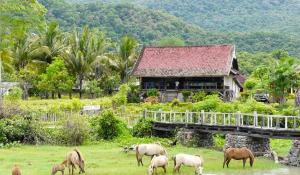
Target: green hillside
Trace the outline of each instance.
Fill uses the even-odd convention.
[[[201,0],[68,0],[74,2],[92,2],[99,1],[113,3],[130,3],[146,7],[152,9],[157,9],[165,11],[186,21],[197,25],[207,29],[222,32],[234,32],[257,31],[263,31],[261,30],[279,32],[293,32],[300,33],[300,0],[219,0],[211,0],[207,1]]]
[[[206,28],[202,28],[196,25],[188,23],[181,19],[165,12],[159,11],[153,9],[143,8],[139,6],[122,3],[117,4],[107,3],[67,3],[62,0],[40,0],[41,3],[45,5],[48,10],[48,19],[56,19],[64,29],[69,30],[75,26],[80,27],[87,25],[91,27],[96,27],[106,32],[108,36],[115,40],[126,34],[128,34],[138,39],[141,44],[152,44],[164,37],[169,36],[180,38],[184,40],[186,44],[192,45],[207,44],[222,44],[226,43],[235,44],[239,50],[250,52],[266,52],[281,48],[286,49],[292,55],[300,56],[300,37],[296,37],[289,34],[284,34],[277,32],[266,31],[248,32],[229,32],[226,30],[222,32],[215,31],[206,26]]]

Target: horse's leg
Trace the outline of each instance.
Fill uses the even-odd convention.
[[[74,171],[75,165],[72,165],[72,175],[74,174]]]
[[[231,158],[228,158],[226,164],[228,169],[228,166],[231,160]]]
[[[175,174],[177,170],[179,172],[180,165],[175,165],[173,171]]]
[[[142,167],[143,165],[143,160],[141,156],[140,160]]]
[[[165,174],[166,172],[166,166],[163,166],[164,172]]]
[[[225,163],[227,162],[227,157],[224,157],[223,168],[225,167]]]
[[[64,171],[65,170],[61,171],[62,175],[64,175]]]
[[[68,165],[69,173],[69,175],[71,174],[71,169],[70,165]]]
[[[243,168],[245,168],[246,159],[244,157],[243,162]]]

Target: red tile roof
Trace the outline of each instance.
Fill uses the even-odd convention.
[[[171,77],[214,76],[220,76],[229,75],[235,50],[233,45],[212,45],[208,46],[194,46],[172,47],[146,47],[144,48],[138,61],[137,62],[133,71],[133,75],[141,77]]]

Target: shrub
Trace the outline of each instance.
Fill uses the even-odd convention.
[[[249,99],[251,100],[247,100],[246,103],[241,104],[237,104],[237,110],[238,110],[244,113],[253,113],[255,111],[260,114],[273,114],[277,113],[276,109],[273,106],[269,105],[259,102],[258,102],[253,99]]]
[[[34,139],[35,131],[34,125],[32,123],[30,118],[25,118],[16,116],[8,118],[4,118],[0,120],[0,142],[4,144],[8,144],[14,142],[30,143],[34,143]]]
[[[116,115],[111,111],[109,110],[105,110],[107,111],[103,111],[101,115],[92,119],[91,121],[91,125],[93,129],[93,133],[96,137],[96,139],[100,139],[109,140],[113,139],[119,136],[124,133],[125,133],[126,128],[124,123],[118,119]]]
[[[4,96],[5,100],[14,101],[20,100],[22,99],[23,91],[21,88],[17,87],[13,87],[9,92],[8,95],[6,95]]]
[[[221,104],[223,104],[223,102],[219,99],[218,95],[208,95],[210,96],[206,96],[203,101],[198,102],[194,104],[193,111],[202,111],[200,110],[209,111],[216,111],[218,106]]]
[[[72,146],[78,145],[82,145],[84,142],[88,137],[88,125],[84,117],[80,116],[71,116],[66,120],[64,121],[62,129],[63,134],[62,138],[64,143],[67,145],[74,145]]]
[[[138,137],[148,137],[152,135],[152,125],[153,121],[154,120],[150,119],[141,118],[133,128],[133,136]]]
[[[127,102],[127,94],[129,89],[127,85],[125,84],[124,84],[120,86],[120,89],[118,93],[113,96],[112,101],[114,104],[119,105],[125,105]]]
[[[205,98],[206,94],[204,91],[200,91],[196,92],[193,96],[192,99],[197,102],[201,101]]]
[[[144,101],[145,102],[151,103],[152,104],[159,103],[159,98],[156,96],[149,96],[151,97],[147,97]]]
[[[180,104],[180,102],[178,98],[174,98],[171,103],[171,107],[179,106]]]
[[[158,96],[158,90],[154,88],[150,89],[147,90],[147,95],[148,97],[153,96]]]
[[[187,90],[184,90],[180,92],[182,93],[185,103],[190,96],[191,96],[192,92]]]

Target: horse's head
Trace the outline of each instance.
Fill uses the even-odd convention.
[[[148,175],[152,175],[154,171],[153,168],[153,166],[151,164],[148,169]]]
[[[85,169],[85,164],[84,160],[81,160],[79,165],[80,171],[81,173],[85,173],[84,167]]]

